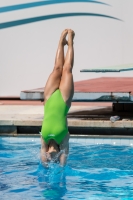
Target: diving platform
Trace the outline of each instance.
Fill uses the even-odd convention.
[[[85,69],[81,69],[80,72],[90,72],[101,73],[102,71],[102,73],[117,72],[118,72],[133,71],[133,64],[129,64],[125,65],[119,65],[117,66],[103,67]]]

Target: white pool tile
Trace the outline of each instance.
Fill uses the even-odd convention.
[[[9,142],[12,143],[16,143],[17,142],[18,143],[19,142],[19,138],[17,137],[9,137]]]
[[[34,142],[36,143],[40,143],[41,142],[40,137],[38,138],[39,137],[34,137]]]
[[[72,142],[82,144],[94,144],[94,138],[70,138],[70,142]]]
[[[112,145],[121,145],[121,139],[114,139],[113,137],[112,141]]]
[[[130,139],[121,139],[121,145],[130,145]]]
[[[24,143],[33,142],[33,143],[37,142],[38,139],[31,137],[6,137],[5,141],[6,140],[9,140],[10,143]]]
[[[70,142],[74,143],[77,142],[77,138],[70,138],[69,141]]]
[[[73,138],[71,142],[71,138],[70,137],[70,142],[79,143],[80,144],[84,144],[85,143],[85,139],[83,138]]]
[[[74,143],[75,141],[75,139],[74,138],[70,138],[70,142]]]
[[[82,138],[79,139],[82,144],[86,144],[86,138],[80,139]]]
[[[107,144],[112,145],[112,139],[109,138],[107,139],[104,138],[103,141],[104,144]]]
[[[131,139],[129,140],[130,146],[133,146],[133,139]]]
[[[18,137],[18,143],[21,143],[22,142],[26,144],[27,143],[29,138],[25,137]]]
[[[95,142],[95,139],[93,138],[86,138],[86,144],[93,144],[94,146]]]
[[[104,144],[104,139],[102,138],[95,138],[94,140],[94,144]]]
[[[40,137],[34,137],[34,140],[37,141],[41,141]]]

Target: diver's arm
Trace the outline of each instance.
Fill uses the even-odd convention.
[[[60,145],[60,150],[63,151],[63,152],[60,157],[60,164],[61,166],[65,166],[67,161],[67,159],[69,152],[69,136],[70,138],[69,134],[70,133],[68,133]]]
[[[40,155],[41,160],[42,162],[46,162],[47,161],[46,154],[45,156],[46,152],[44,148],[41,148]]]
[[[47,159],[46,154],[48,147],[46,143],[44,141],[41,135],[41,144],[40,157],[42,163],[46,168],[47,166]]]
[[[66,165],[67,159],[67,157],[68,155],[64,153],[62,153],[60,157],[60,164],[62,167]]]

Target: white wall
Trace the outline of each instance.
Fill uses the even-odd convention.
[[[133,0],[100,0],[111,5],[109,6],[91,3],[71,3],[43,6],[3,13],[0,14],[0,19],[1,23],[22,19],[51,14],[62,13],[78,12],[97,13],[112,16],[121,19],[122,21],[107,18],[86,16],[61,18],[48,20],[2,29],[0,31],[0,96],[19,96],[21,90],[31,89],[41,87],[43,87],[53,67],[56,49],[61,31],[66,28],[72,28],[76,33],[74,45],[75,47],[75,61],[73,73],[74,75],[74,81],[104,76],[120,76],[124,77],[128,76],[133,77],[133,72],[109,73],[104,74],[100,73],[80,73],[80,69],[86,68],[101,67],[133,63]],[[0,0],[0,7],[17,4],[27,3],[27,0]],[[33,0],[28,0],[28,2],[33,2]]]

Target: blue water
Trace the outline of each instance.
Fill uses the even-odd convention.
[[[40,143],[39,139],[35,140],[31,138],[27,140],[23,138],[18,140],[17,139],[5,138],[0,138],[0,199],[3,200],[41,200],[47,199],[48,200],[52,199],[57,200],[64,199],[81,200],[133,200],[133,147],[129,146],[122,146],[102,144],[98,145],[81,144],[70,140],[70,152],[67,165],[64,169],[57,164],[50,164],[48,169],[45,169],[40,163],[39,159]]]

